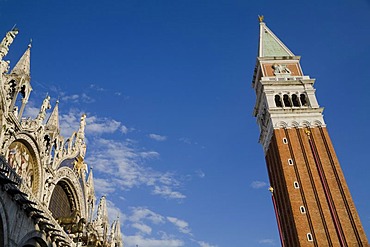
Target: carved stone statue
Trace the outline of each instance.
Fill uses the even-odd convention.
[[[79,142],[83,142],[84,140],[84,135],[86,123],[86,114],[83,114],[81,117],[80,123],[80,127],[77,133],[77,141]]]
[[[16,29],[12,29],[14,30],[9,31],[3,39],[1,43],[0,44],[0,59],[7,55],[9,48],[9,47],[12,43],[14,39],[18,33],[18,30]]]
[[[287,65],[281,64],[275,64],[272,66],[274,70],[274,74],[276,75],[281,74],[291,74],[291,72],[287,67]]]
[[[78,222],[78,223],[66,225],[64,228],[65,231],[70,234],[83,233],[86,224],[86,220],[85,218],[81,218]]]
[[[74,224],[78,222],[80,217],[80,212],[78,210],[74,210],[69,217],[61,217],[57,218],[57,222],[62,226],[65,225]]]
[[[10,61],[6,61],[2,60],[0,62],[1,69],[1,73],[4,74],[8,73],[10,66],[9,67]]]
[[[80,156],[79,157],[75,159],[74,164],[73,170],[77,173],[79,177],[83,177],[82,176],[83,173],[87,173],[88,171],[87,165],[88,164],[84,163],[84,159]]]
[[[46,110],[51,108],[50,101],[50,96],[47,96],[43,101],[40,111],[37,117],[35,118],[40,122],[41,122],[45,119],[46,115]]]

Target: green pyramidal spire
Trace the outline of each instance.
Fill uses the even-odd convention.
[[[290,56],[294,56],[294,55],[277,37],[266,25],[265,23],[261,21],[260,24],[260,31],[259,52],[259,57],[275,57]]]

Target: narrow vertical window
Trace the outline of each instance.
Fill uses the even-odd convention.
[[[305,215],[306,211],[304,206],[300,206],[300,210],[303,215],[304,213]]]
[[[300,106],[299,100],[297,95],[295,94],[292,95],[292,100],[293,106],[298,107]]]
[[[313,238],[311,233],[307,233],[307,237],[308,241],[313,241]]]
[[[303,106],[308,106],[307,99],[305,94],[300,94],[300,99],[302,107]]]
[[[276,107],[283,107],[280,95],[275,95],[275,103]]]
[[[288,163],[289,165],[293,165],[293,160],[292,159],[288,159]]]
[[[296,181],[294,181],[294,188],[298,189],[299,187],[299,183]]]
[[[285,144],[289,143],[288,142],[287,138],[283,138],[283,143]]]
[[[286,93],[283,97],[283,99],[285,107],[291,107],[292,105],[289,97]]]

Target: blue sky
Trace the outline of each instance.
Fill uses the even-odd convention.
[[[20,31],[7,57],[13,67],[32,38],[31,73],[33,90],[27,111],[30,116],[38,110],[47,92],[51,95],[53,105],[59,97],[61,121],[64,136],[78,129],[78,121],[81,113],[88,113],[86,132],[88,141],[87,160],[94,170],[98,195],[107,194],[112,218],[120,213],[126,247],[175,247],[279,246],[279,238],[268,186],[267,173],[262,148],[258,143],[258,128],[252,115],[255,98],[251,83],[257,53],[259,29],[257,15],[263,14],[268,27],[297,55],[302,56],[301,64],[305,74],[317,79],[315,86],[319,103],[324,108],[325,119],[354,200],[366,232],[370,236],[368,144],[370,129],[366,126],[370,119],[369,108],[370,81],[368,76],[370,56],[370,1],[289,1],[195,0],[51,1],[0,0],[0,30],[3,35],[16,24]]]

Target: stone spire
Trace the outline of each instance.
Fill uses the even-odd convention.
[[[9,109],[15,114],[19,120],[21,119],[24,109],[28,101],[32,88],[30,82],[30,53],[31,45],[29,45],[27,49],[20,59],[11,72],[9,76],[14,82],[12,91],[9,95],[8,99],[12,100],[11,101]],[[21,105],[18,103],[16,101],[19,94],[21,95]],[[19,111],[18,113],[18,109],[20,109]],[[10,90],[5,90],[8,91]]]
[[[104,240],[102,241],[106,241],[107,239],[109,224],[107,208],[106,201],[106,197],[105,195],[101,197],[98,207],[97,211],[97,215],[94,221],[94,224],[98,232],[100,238]]]
[[[88,216],[88,222],[91,222],[95,206],[96,199],[95,194],[94,184],[93,179],[93,170],[91,166],[90,169],[86,184],[87,189],[86,190],[87,198]]]
[[[260,18],[260,27],[259,48],[259,52],[258,56],[261,57],[288,57],[295,56],[274,33],[268,28],[264,22]]]
[[[11,74],[15,74],[19,76],[24,76],[22,77],[30,79],[30,56],[31,44],[29,44],[27,49],[20,59],[11,72]]]
[[[59,101],[56,101],[56,105],[55,105],[53,110],[46,123],[46,127],[48,131],[54,132],[57,134],[61,133],[60,132],[59,121]]]
[[[91,187],[89,188],[94,188],[93,179],[93,169],[91,166],[90,169],[89,174],[87,180],[87,185]]]
[[[41,124],[44,120],[46,116],[46,110],[50,109],[51,108],[50,103],[50,96],[46,96],[45,99],[44,99],[38,115],[36,118],[37,121]]]
[[[113,221],[111,228],[110,237],[110,243],[111,247],[123,247],[122,235],[120,227],[120,223],[119,216],[117,216],[117,219]]]
[[[12,43],[14,39],[18,33],[18,29],[14,28],[11,31],[7,32],[6,36],[3,39],[0,44],[0,60],[2,60],[2,58],[6,56],[9,50],[9,47]]]

